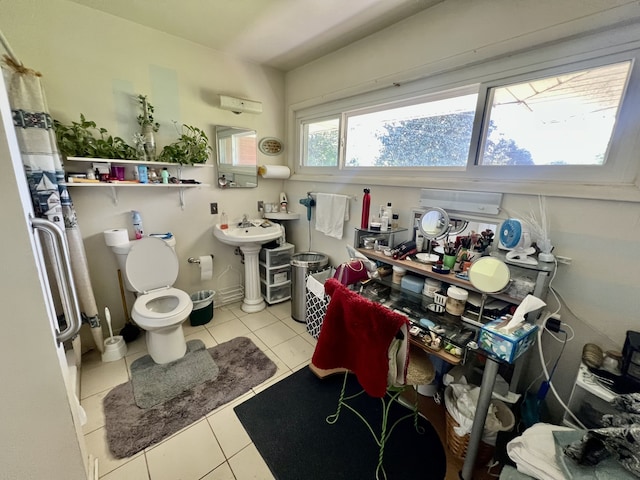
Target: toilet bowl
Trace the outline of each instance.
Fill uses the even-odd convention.
[[[147,350],[154,362],[160,364],[168,363],[183,357],[186,352],[186,343],[182,329],[182,324],[189,316],[194,304],[186,292],[172,287],[178,275],[178,260],[173,248],[162,239],[151,237],[145,237],[139,240],[132,241],[126,258],[124,273],[129,285],[139,294],[134,303],[131,314],[133,319],[139,327],[146,331]]]

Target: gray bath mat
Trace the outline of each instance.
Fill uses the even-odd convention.
[[[128,457],[160,441],[203,417],[219,406],[229,402],[262,383],[275,374],[277,367],[249,338],[239,337],[206,350],[220,370],[217,378],[199,384],[179,394],[173,398],[148,409],[141,409],[136,405],[131,382],[124,383],[111,390],[103,400],[107,441],[110,450],[116,458]]]
[[[200,340],[192,340],[187,342],[187,351],[185,356],[173,362],[160,365],[155,363],[148,354],[134,361],[131,366],[132,387],[136,403],[140,408],[149,408],[166,401],[191,388],[205,381],[212,380],[218,376],[219,369],[206,349],[204,343]]]

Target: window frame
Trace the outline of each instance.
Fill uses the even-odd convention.
[[[640,42],[632,28],[619,28],[564,40],[439,73],[404,83],[395,83],[388,87],[340,98],[336,95],[329,101],[314,100],[291,105],[289,109],[289,121],[296,126],[301,118],[310,119],[320,114],[327,116],[341,115],[341,147],[338,167],[325,168],[300,166],[300,150],[296,160],[290,155],[289,162],[293,172],[291,180],[379,185],[389,185],[426,188],[453,188],[466,190],[640,202],[640,165],[636,152],[640,151],[640,109],[634,113],[634,106],[640,103]],[[441,91],[479,85],[477,117],[483,115],[489,87],[512,83],[515,79],[534,78],[580,69],[584,67],[614,63],[623,60],[632,60],[632,66],[608,150],[605,164],[601,166],[504,166],[476,165],[475,160],[478,151],[482,122],[475,120],[467,168],[463,170],[439,167],[410,168],[406,167],[344,167],[344,123],[342,115],[348,111],[436,94]],[[300,129],[291,138],[300,146]],[[578,175],[559,171],[558,169],[581,170]],[[535,167],[536,172],[527,172]]]

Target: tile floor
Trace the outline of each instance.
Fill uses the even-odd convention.
[[[129,346],[127,356],[116,362],[102,363],[98,352],[91,351],[84,355],[81,376],[81,404],[87,412],[88,422],[83,428],[88,452],[98,457],[100,478],[107,480],[246,480],[250,479],[269,480],[273,477],[233,411],[234,406],[308,364],[315,347],[315,339],[306,332],[306,326],[290,318],[290,302],[283,302],[251,315],[241,311],[240,303],[216,308],[212,321],[203,326],[192,327],[187,320],[183,326],[186,340],[201,339],[208,348],[242,335],[249,338],[278,366],[276,374],[270,379],[229,404],[223,405],[200,420],[162,441],[129,458],[117,459],[110,454],[106,441],[102,400],[112,388],[130,379],[130,365],[136,359],[146,354],[146,347],[143,335]]]

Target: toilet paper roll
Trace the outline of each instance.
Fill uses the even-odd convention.
[[[277,165],[263,165],[259,167],[258,172],[263,178],[272,179],[288,179],[290,176],[290,171],[289,167],[285,166]]]
[[[210,254],[205,256],[199,256],[200,280],[208,280],[212,279],[213,269],[213,260]]]
[[[129,242],[129,236],[127,228],[119,228],[117,229],[110,229],[103,232],[106,245],[111,246],[123,245]]]

